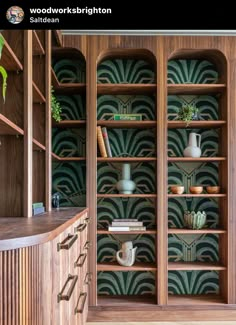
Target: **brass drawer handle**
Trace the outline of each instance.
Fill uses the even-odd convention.
[[[75,227],[74,231],[77,232],[81,232],[87,227],[87,223],[83,223],[83,224],[78,225],[80,226]]]
[[[92,279],[92,273],[90,272],[88,272],[85,277],[84,282],[84,284],[89,285],[91,283]]]
[[[78,313],[83,313],[84,308],[87,297],[87,293],[86,292],[82,292],[84,293],[81,293],[78,299],[74,312],[75,314]],[[80,300],[83,296],[83,302],[82,300],[81,308],[78,308],[80,301]]]
[[[62,242],[57,244],[57,250],[60,251],[61,249],[65,249],[68,250],[73,244],[76,240],[77,240],[78,236],[77,234],[73,235],[72,234],[68,234],[68,235]]]
[[[90,217],[86,217],[88,218],[85,218],[85,223],[88,224],[89,224],[91,220]]]
[[[83,249],[87,250],[93,245],[89,242],[91,241],[86,241],[85,245],[84,245]]]
[[[80,254],[75,263],[74,262],[74,267],[82,267],[84,264],[87,257],[87,254]],[[80,261],[81,259],[81,263]]]
[[[76,283],[78,279],[78,277],[77,275],[73,275],[69,274],[67,279],[61,291],[57,296],[58,304],[61,300],[65,300],[69,301],[70,298],[72,294]],[[70,288],[69,288],[67,293],[66,294],[62,294],[64,293],[65,289],[70,281],[72,281],[71,284]]]

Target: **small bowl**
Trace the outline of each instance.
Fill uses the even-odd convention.
[[[207,186],[206,189],[207,193],[212,194],[216,194],[220,193],[220,186]]]
[[[183,194],[184,190],[184,186],[180,186],[176,185],[175,186],[171,186],[170,189],[173,194]]]
[[[190,186],[189,189],[190,193],[195,194],[201,194],[203,190],[203,186]]]

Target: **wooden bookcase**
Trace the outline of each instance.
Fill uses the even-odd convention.
[[[51,32],[39,30],[37,31],[20,31],[16,30],[12,31],[9,30],[1,32],[5,40],[1,61],[8,73],[6,103],[0,100],[1,120],[1,141],[2,145],[1,156],[2,165],[1,172],[1,199],[2,207],[0,216],[21,216],[32,217],[32,203],[36,201],[43,201],[47,211],[51,210],[51,181],[50,164],[51,154],[50,141],[46,140],[51,138],[51,124],[49,119],[50,113],[50,87],[51,81],[50,76],[47,72],[51,63]]]

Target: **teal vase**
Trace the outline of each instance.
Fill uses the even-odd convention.
[[[128,163],[124,163],[122,166],[122,173],[121,180],[117,182],[116,187],[120,194],[132,194],[136,187],[136,183],[131,180],[131,171],[130,164]]]

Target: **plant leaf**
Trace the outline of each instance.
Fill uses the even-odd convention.
[[[2,35],[0,33],[0,58],[1,60],[2,51],[4,44],[5,41]]]
[[[7,86],[7,76],[8,76],[6,71],[1,65],[0,67],[0,74],[2,75],[3,81],[2,90],[2,94],[4,102],[5,103],[6,92]]]

